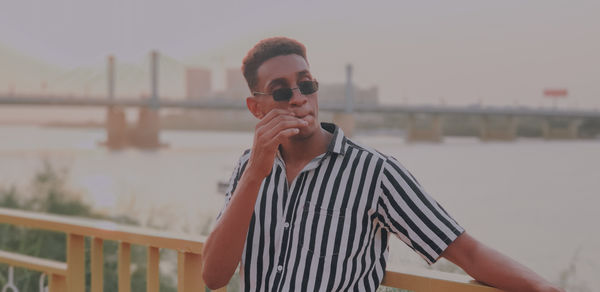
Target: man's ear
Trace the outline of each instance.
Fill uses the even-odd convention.
[[[258,104],[255,98],[256,97],[247,97],[246,99],[246,103],[247,107],[249,110],[256,118],[261,119],[263,118],[263,116],[262,112],[259,108]]]

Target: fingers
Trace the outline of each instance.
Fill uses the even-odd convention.
[[[277,132],[287,128],[305,126],[306,122],[303,120],[295,117],[294,114],[288,111],[280,109],[275,109],[271,111],[256,125],[255,134],[257,138],[266,135],[268,140],[275,136]]]
[[[300,132],[299,127],[305,126],[309,123],[296,117],[292,112],[282,109],[273,109],[266,114],[256,125],[251,160],[252,162],[251,167],[258,169],[259,173],[266,175],[270,172],[277,149],[278,145],[282,143],[286,139]]]
[[[279,144],[283,143],[286,139],[299,133],[301,128],[307,126],[308,122],[295,116],[292,112],[281,109],[273,109],[264,117],[261,120],[256,126],[253,149],[253,153],[260,156],[265,155],[269,157],[274,154]]]
[[[293,113],[290,111],[285,109],[281,109],[275,108],[270,111],[263,117],[261,119],[257,124],[257,128],[258,127],[265,124],[270,122],[273,119],[281,115],[286,115],[293,116]]]
[[[274,137],[273,142],[277,144],[278,145],[286,139],[299,133],[300,130],[297,128],[290,128],[281,131]]]
[[[264,137],[269,140],[275,137],[281,132],[285,130],[290,129],[296,128],[297,129],[305,126],[309,123],[301,119],[289,116],[281,116],[270,120],[272,121],[264,126]]]

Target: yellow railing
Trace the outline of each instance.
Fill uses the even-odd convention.
[[[67,239],[66,263],[0,251],[0,263],[42,272],[48,275],[48,287],[50,292],[62,291],[81,292],[85,290],[85,250],[84,237],[90,237],[91,241],[90,259],[91,277],[91,292],[103,292],[103,241],[109,240],[118,242],[118,292],[129,292],[131,288],[130,267],[130,244],[147,246],[147,292],[159,292],[159,249],[170,249],[178,252],[178,291],[190,292],[205,291],[201,275],[201,252],[204,239],[200,237],[194,237],[142,228],[126,226],[105,221],[76,218],[9,209],[0,208],[0,223],[66,233]],[[444,291],[491,292],[500,290],[479,284],[466,276],[430,271],[387,271],[381,285],[414,291]],[[226,291],[225,287],[217,291]]]

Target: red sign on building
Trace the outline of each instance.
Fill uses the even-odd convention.
[[[543,93],[545,97],[554,98],[563,98],[567,96],[568,94],[568,93],[567,89],[544,89]]]

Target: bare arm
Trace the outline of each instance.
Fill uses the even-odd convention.
[[[250,221],[262,179],[246,170],[238,183],[238,187],[220,221],[216,225],[204,244],[203,251],[203,271],[202,276],[207,286],[212,290],[217,289],[226,285],[233,274],[241,257]]]
[[[499,252],[488,247],[478,241],[465,232],[452,243],[448,247],[443,253],[442,256],[461,267],[466,272],[475,279],[481,282],[506,291],[541,291],[555,292],[562,291],[549,283],[531,270]]]
[[[307,123],[291,115],[288,111],[276,109],[271,111],[257,124],[254,139],[251,155],[246,168],[239,181],[236,189],[229,204],[205,242],[203,249],[203,263],[202,276],[207,286],[213,290],[225,286],[229,281],[241,259],[249,226],[260,187],[263,180],[271,171],[278,146],[282,140],[298,133],[297,128]]]

